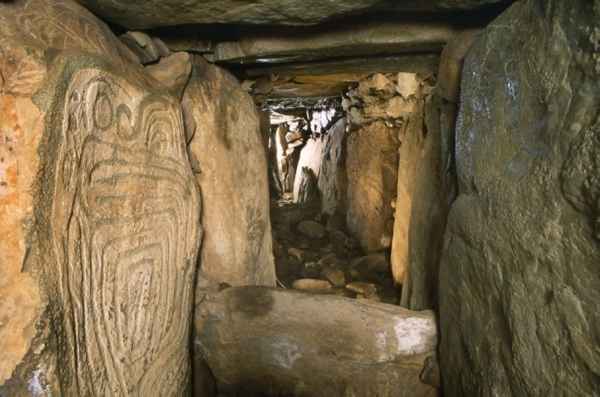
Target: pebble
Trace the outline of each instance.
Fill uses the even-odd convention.
[[[323,270],[322,275],[325,279],[329,281],[333,286],[338,287],[343,287],[346,283],[346,278],[344,272],[338,269],[333,268],[329,267]]]
[[[330,289],[332,288],[331,284],[327,281],[317,279],[306,278],[302,279],[298,279],[293,282],[292,287],[295,289],[307,291],[324,290]]]
[[[365,297],[369,297],[376,294],[377,293],[377,289],[375,285],[371,283],[361,282],[352,282],[346,285],[347,289],[357,293],[358,294],[364,295]]]
[[[316,221],[307,220],[299,223],[298,226],[298,231],[302,234],[312,239],[323,239],[326,235],[326,228]]]
[[[295,258],[299,261],[302,261],[304,256],[304,254],[303,250],[293,247],[289,247],[291,248],[288,248],[287,252],[289,256]]]

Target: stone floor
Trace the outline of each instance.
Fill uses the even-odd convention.
[[[400,287],[394,285],[389,262],[389,253],[371,253],[367,255],[361,250],[357,242],[344,231],[343,221],[334,216],[321,215],[317,205],[300,205],[292,203],[290,197],[286,196],[272,202],[271,213],[273,226],[274,250],[278,280],[278,285],[282,288],[291,288],[319,294],[333,294],[359,299],[365,299],[398,305],[400,294]]]

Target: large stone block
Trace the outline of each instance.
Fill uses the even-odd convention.
[[[219,392],[225,395],[313,396],[400,397],[437,396],[437,388],[425,382],[435,383],[436,365],[435,353],[437,340],[436,324],[433,311],[413,312],[397,306],[327,295],[318,295],[286,290],[257,287],[235,287],[207,295],[204,303],[196,308],[196,327],[201,330],[196,342],[219,383]]]
[[[79,0],[98,14],[131,29],[142,29],[163,26],[190,24],[253,24],[308,25],[320,23],[334,17],[340,17],[375,11],[406,13],[404,12],[444,12],[450,10],[468,10],[511,1],[512,0],[414,0],[398,2],[383,2],[379,0],[341,0],[333,2],[325,2],[318,0],[214,0],[175,0],[163,1],[153,0],[133,3],[122,0]]]
[[[391,205],[396,193],[398,165],[398,130],[387,126],[383,121],[375,121],[350,131],[346,140],[346,160],[347,186],[346,200],[347,206],[346,220],[348,229],[359,241],[365,252],[372,252],[388,248],[391,244],[393,224],[393,209]]]
[[[318,185],[321,196],[321,212],[331,215],[344,212],[346,185],[346,176],[344,168],[345,152],[344,146],[346,135],[346,120],[342,118],[332,125],[328,132],[329,138],[323,150],[322,155],[323,156],[320,173],[318,179]]]
[[[128,58],[129,54],[103,23],[77,4],[67,1],[26,0],[0,4],[0,228],[0,313],[0,395],[185,395],[190,385],[189,335],[197,254],[200,238],[199,197],[188,158],[179,100]]]
[[[600,122],[598,115],[600,100],[600,4],[596,1],[527,0],[516,3],[484,31],[467,55],[463,73],[461,106],[457,124],[456,153],[459,187],[459,196],[451,208],[440,277],[441,359],[446,396],[529,396],[550,395],[595,396],[600,388],[600,267],[599,231],[600,163]]]
[[[201,254],[201,278],[208,282],[225,282],[231,285],[275,285],[275,271],[272,247],[266,153],[260,129],[259,117],[252,98],[243,90],[237,80],[225,70],[207,63],[198,57],[194,63],[192,76],[184,93],[183,103],[195,175],[201,190],[204,208],[202,222],[205,232]]]

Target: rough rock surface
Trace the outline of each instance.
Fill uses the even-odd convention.
[[[457,32],[451,24],[430,22],[431,23],[402,22],[394,23],[378,21],[380,22],[356,25],[307,34],[301,36],[295,35],[248,35],[237,41],[225,41],[216,44],[214,48],[215,61],[222,62],[255,62],[256,60],[267,59],[271,62],[284,62],[292,56],[295,62],[309,61],[318,59],[339,57],[409,53],[435,53],[440,51],[446,42],[452,38]]]
[[[321,196],[321,211],[326,214],[331,215],[337,212],[343,213],[346,188],[346,176],[344,168],[344,161],[345,157],[344,148],[346,132],[346,121],[343,117],[331,127],[327,133],[329,138],[322,152],[322,160],[320,172],[318,179],[318,185]]]
[[[361,81],[356,88],[348,92],[343,104],[347,114],[350,127],[346,140],[346,175],[347,179],[346,200],[346,220],[348,229],[359,241],[363,250],[367,253],[389,248],[392,242],[393,220],[393,212],[392,203],[396,196],[398,168],[399,128],[402,124],[401,116],[413,111],[414,105],[410,102],[403,100],[399,92],[404,75],[415,75],[399,73],[395,75],[376,74]]]
[[[145,71],[155,79],[160,82],[170,90],[172,94],[181,99],[185,88],[189,80],[192,68],[191,56],[187,53],[183,52],[177,52],[161,58],[159,62],[145,67]]]
[[[339,17],[374,10],[389,12],[423,11],[428,12],[454,10],[475,9],[484,6],[506,2],[502,0],[411,0],[402,2],[374,0],[340,0],[336,1],[304,0],[193,0],[189,1],[179,0],[154,0],[133,3],[125,0],[79,0],[97,14],[130,29],[140,29],[164,26],[200,23],[205,24],[223,23],[246,24],[310,25],[319,23],[333,17]]]
[[[207,63],[199,57],[195,57],[192,76],[184,93],[183,103],[187,130],[190,135],[189,149],[192,155],[193,167],[203,200],[202,224],[205,230],[200,259],[202,278],[215,283],[225,282],[231,285],[275,285],[275,270],[272,248],[266,154],[261,136],[258,113],[250,96],[242,90],[237,80],[225,70]]]
[[[189,334],[197,252],[200,240],[199,197],[185,147],[185,137],[179,101],[137,64],[130,63],[130,53],[101,21],[77,4],[67,1],[23,0],[0,4],[0,236],[0,395],[116,395],[185,394],[189,388]]]
[[[347,139],[347,158],[346,162],[347,182],[347,207],[346,220],[348,229],[359,241],[365,252],[372,252],[391,247],[391,243],[393,224],[393,210],[390,204],[396,193],[398,154],[398,142],[395,129],[387,127],[383,121],[377,121],[350,132]]]
[[[600,163],[600,121],[598,117],[600,102],[600,4],[596,1],[527,0],[516,3],[484,31],[469,52],[463,73],[462,102],[458,121],[456,143],[459,195],[452,208],[446,233],[446,247],[440,275],[441,355],[445,396],[561,395],[594,396],[600,389],[600,267],[599,231]]]
[[[324,135],[318,138],[310,137],[300,151],[298,162],[296,168],[296,173],[293,186],[293,196],[294,202],[299,202],[300,188],[305,181],[307,177],[315,177],[317,180],[321,172],[322,154],[323,150],[329,139],[328,135]],[[304,168],[309,168],[313,175],[308,176]]]
[[[436,87],[431,95],[425,98],[425,103],[418,104],[416,115],[411,115],[408,125],[409,133],[404,135],[400,151],[398,190],[392,250],[392,264],[397,283],[402,283],[402,296],[401,305],[412,310],[420,310],[437,308],[438,298],[438,279],[444,233],[449,209],[456,196],[456,181],[453,146],[463,60],[473,41],[475,32],[469,31],[454,38],[444,49],[441,58]]]
[[[247,396],[258,390],[263,395],[386,397],[397,396],[402,397],[437,396],[437,388],[421,382],[434,367],[437,332],[433,312],[412,312],[397,306],[338,297],[256,287],[234,287],[208,296],[203,305],[197,306],[196,327],[203,330],[199,337],[201,349],[218,381],[220,393],[236,392]]]

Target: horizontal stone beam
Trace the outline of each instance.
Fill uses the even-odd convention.
[[[417,23],[413,22],[399,23],[387,23],[369,24],[347,28],[337,28],[311,34],[304,34],[300,36],[276,36],[272,34],[260,36],[247,36],[237,41],[229,41],[217,43],[214,47],[214,62],[223,62],[246,63],[250,62],[263,63],[295,62],[316,60],[336,57],[361,56],[370,56],[401,53],[428,52],[440,52],[444,45],[458,32],[451,25],[444,23]]]
[[[434,358],[437,341],[436,322],[432,311],[413,312],[398,306],[357,300],[337,296],[308,294],[300,292],[262,287],[233,287],[206,296],[202,303],[197,305],[195,321],[196,332],[195,347],[205,359],[216,379],[221,392],[243,391],[247,393],[260,392],[270,395],[331,396],[435,396],[438,389],[422,380],[431,377],[437,367]]]
[[[246,68],[244,73],[249,78],[254,78],[274,74],[281,78],[285,78],[299,76],[312,76],[353,73],[354,74],[369,74],[377,72],[381,73],[400,72],[410,72],[415,73],[428,74],[437,72],[440,60],[439,54],[403,54],[402,55],[386,56],[377,56],[362,58],[350,58],[331,61],[293,63],[281,65],[255,66]]]

